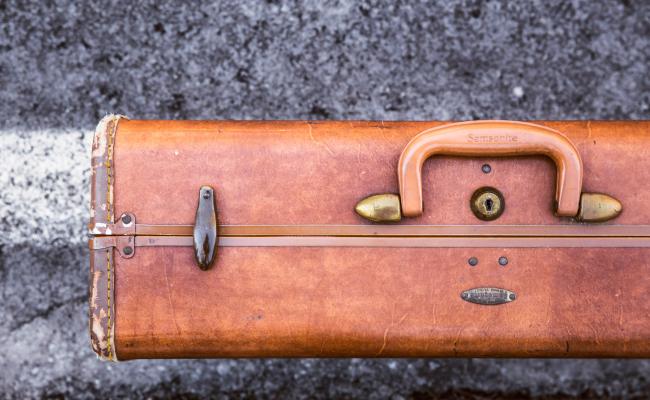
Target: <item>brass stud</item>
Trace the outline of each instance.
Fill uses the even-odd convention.
[[[378,222],[396,222],[401,220],[401,214],[400,197],[395,194],[390,193],[386,194],[382,194],[372,195],[359,201],[355,207],[355,211],[361,216],[371,221]]]
[[[575,218],[579,221],[588,222],[603,222],[617,217],[622,211],[622,206],[621,202],[609,195],[600,193],[582,193],[580,201],[580,209],[577,217]]]

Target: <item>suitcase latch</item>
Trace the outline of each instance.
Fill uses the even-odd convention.
[[[89,226],[91,237],[89,245],[92,250],[115,248],[122,258],[134,258],[136,247],[165,246],[193,246],[197,265],[202,270],[208,270],[216,258],[218,239],[218,229],[215,192],[211,186],[203,186],[199,189],[199,193],[194,225],[160,225],[136,224],[136,217],[133,213],[127,212],[123,213],[115,223],[93,223]]]
[[[203,270],[207,270],[213,263],[216,257],[217,243],[218,239],[217,224],[217,216],[214,197],[214,189],[209,186],[201,186],[199,193],[199,197],[193,231],[193,242],[196,260],[199,267]]]

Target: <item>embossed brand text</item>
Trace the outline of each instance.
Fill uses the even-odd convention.
[[[468,134],[467,138],[468,142],[475,143],[511,143],[518,142],[518,137],[516,136],[504,134],[505,135],[480,135]]]

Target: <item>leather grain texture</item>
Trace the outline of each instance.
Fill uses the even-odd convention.
[[[650,282],[647,277],[649,249],[617,251],[609,249],[485,249],[309,248],[222,248],[216,267],[204,272],[195,267],[192,248],[138,248],[138,256],[128,260],[117,260],[117,300],[116,342],[119,359],[173,357],[195,357],[324,356],[394,357],[399,356],[601,357],[650,356],[648,320],[650,308],[645,300]],[[488,286],[505,288],[518,294],[516,301],[501,306],[482,306],[463,301],[459,294],[465,289]],[[472,256],[479,258],[479,265],[472,268],[466,262]],[[508,256],[509,264],[502,268],[497,261],[500,256]]]
[[[644,299],[650,286],[647,248],[458,248],[222,247],[212,270],[197,269],[191,247],[139,247],[133,259],[115,258],[115,347],[120,359],[160,357],[367,356],[650,357],[650,306]],[[354,212],[355,202],[374,193],[398,192],[397,166],[401,151],[415,135],[442,122],[275,122],[139,121],[121,120],[116,133],[114,155],[114,213],[132,212],[142,224],[193,224],[197,189],[203,185],[214,186],[220,224],[260,224],[283,225],[328,224],[372,225]],[[552,161],[542,156],[505,157],[461,157],[435,156],[425,162],[422,177],[424,211],[421,217],[404,219],[400,224],[551,225],[577,223],[553,215],[556,171]],[[566,135],[577,148],[584,164],[583,192],[604,192],[622,201],[624,212],[608,224],[629,225],[650,224],[650,211],[647,206],[650,172],[650,123],[646,122],[539,122]],[[491,223],[477,220],[468,206],[473,190],[483,186],[499,188],[506,200],[506,212]],[[500,306],[482,306],[462,301],[460,292],[475,287],[500,287],[517,292],[517,300]],[[469,256],[481,260],[475,268],[467,264]],[[510,262],[503,268],[496,260],[505,255]],[[487,163],[493,170],[487,175],[480,168]]]
[[[444,122],[276,122],[139,121],[121,120],[116,140],[115,170],[116,215],[128,210],[136,215],[141,224],[193,224],[196,206],[191,202],[201,184],[209,184],[215,188],[221,224],[367,224],[353,211],[356,202],[372,193],[398,192],[397,165],[402,150],[415,135]],[[542,156],[493,158],[434,156],[426,162],[422,171],[424,212],[421,217],[405,219],[401,224],[480,224],[467,205],[474,190],[481,186],[494,186],[505,195],[508,211],[492,224],[567,224],[571,219],[557,217],[552,213],[555,193],[555,166],[551,160]],[[643,182],[650,182],[650,168],[646,168],[650,154],[650,122],[589,122],[538,122],[566,134],[578,149],[584,164],[583,192],[605,192],[623,202],[624,212],[612,224],[650,224],[650,210],[643,195]],[[481,165],[487,163],[493,168],[490,174],[481,173]]]

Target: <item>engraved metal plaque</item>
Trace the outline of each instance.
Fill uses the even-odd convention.
[[[484,305],[498,305],[514,301],[517,295],[513,292],[505,289],[489,287],[481,287],[467,290],[461,293],[461,298],[466,301],[477,304]]]

